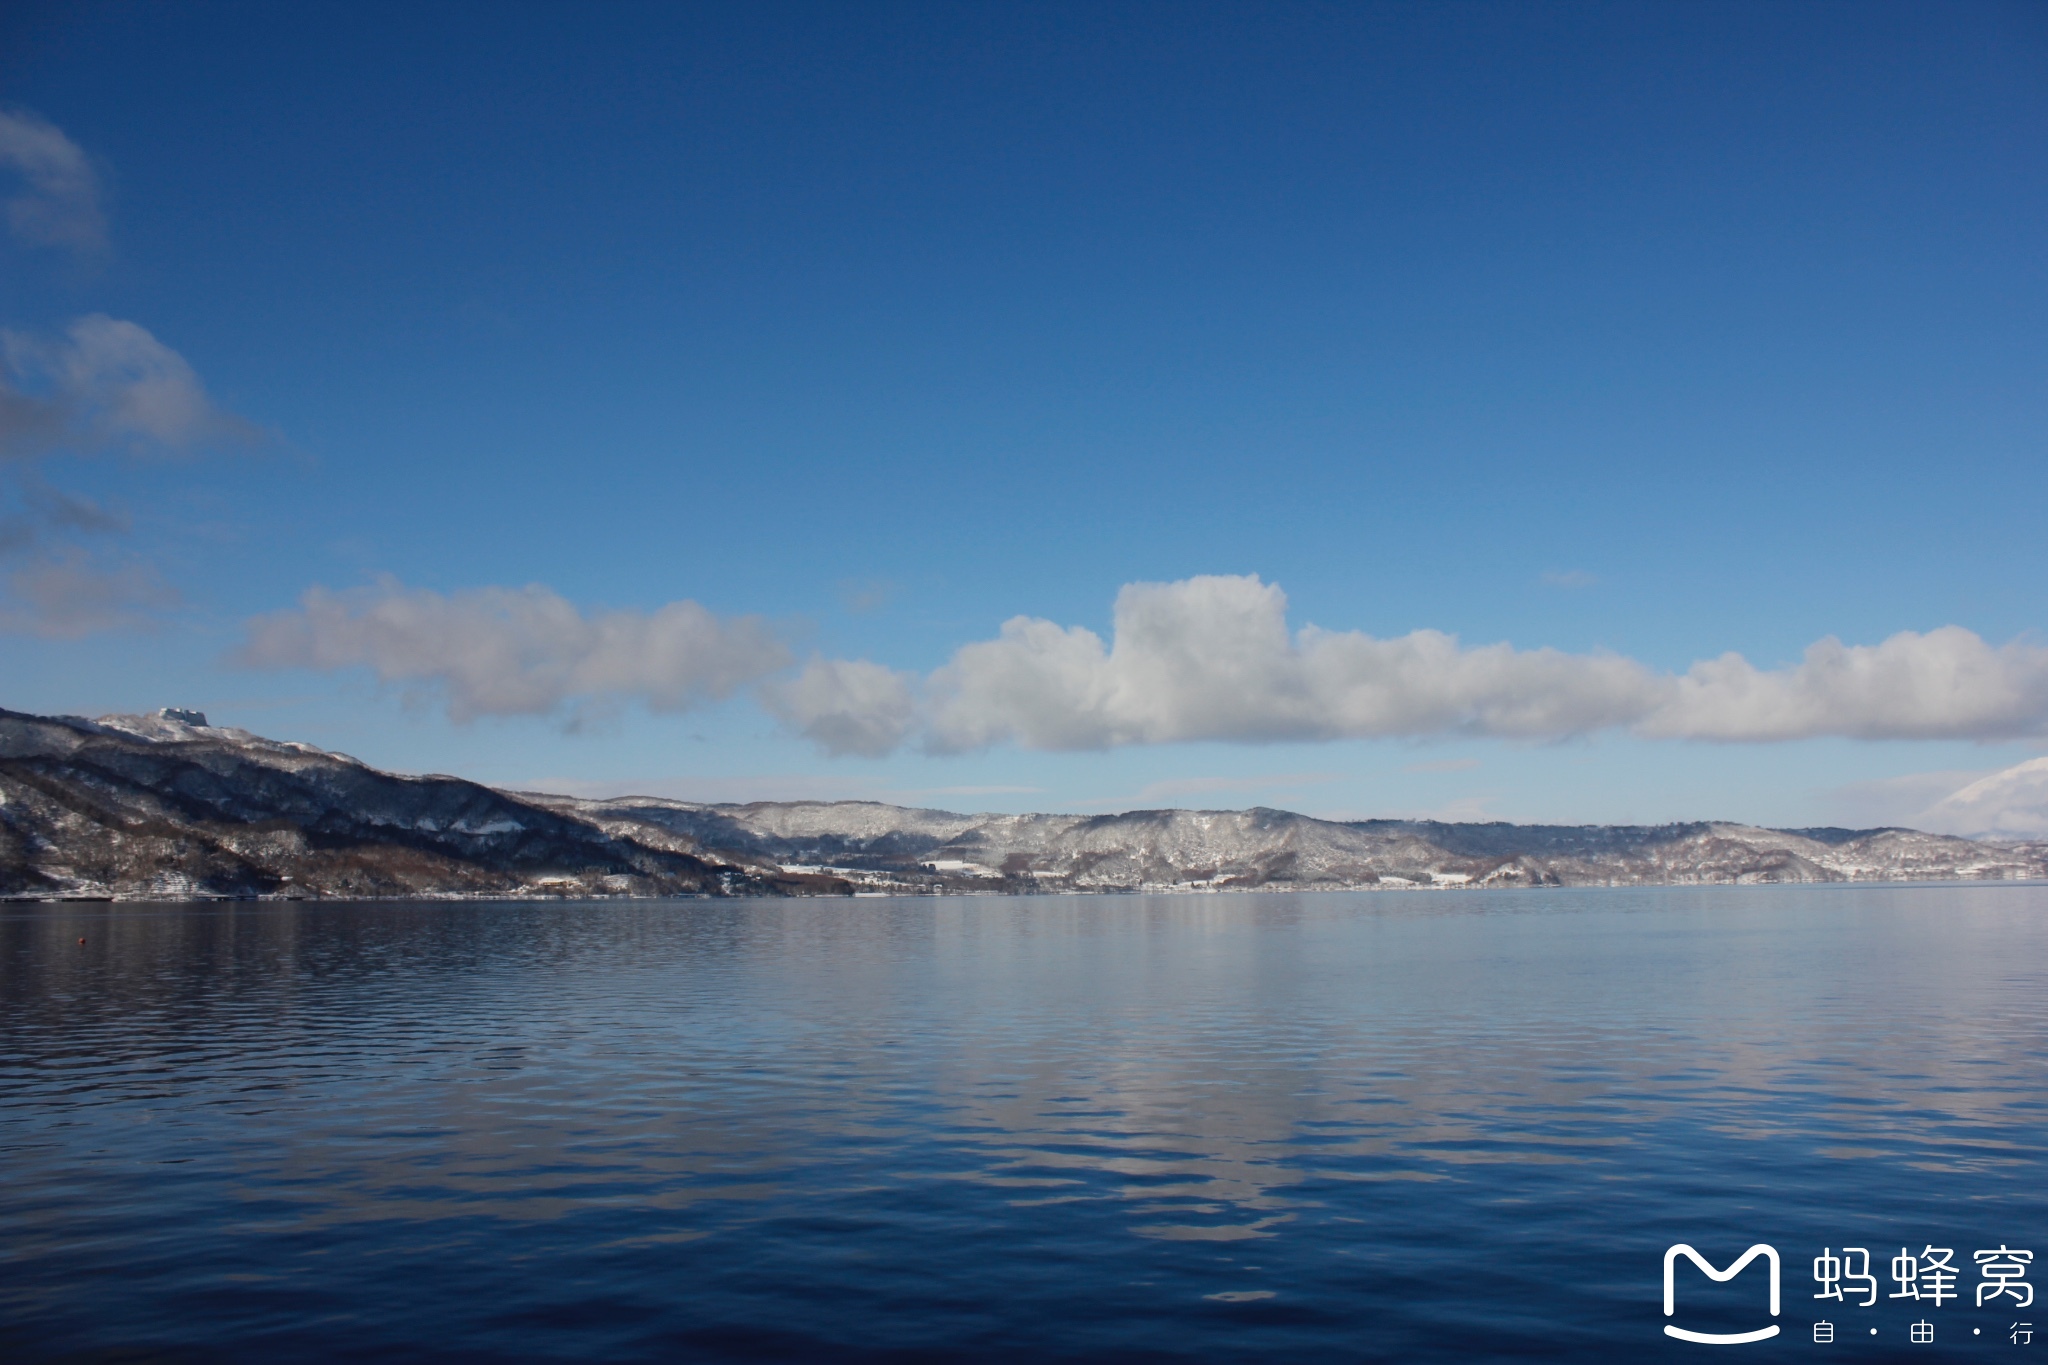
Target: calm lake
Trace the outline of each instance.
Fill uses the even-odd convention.
[[[2048,1358],[2048,1302],[2031,1302],[2048,1248],[2048,886],[1975,886],[541,904],[17,905],[0,907],[0,1357],[10,1361],[1345,1361]],[[1781,1253],[1783,1311],[1771,1317],[1763,1259],[1722,1285],[1680,1260],[1675,1316],[1663,1312],[1664,1252],[1681,1242],[1721,1268],[1758,1242]],[[1851,1287],[1815,1275],[1846,1246],[1865,1250],[1876,1302]],[[1667,1323],[1710,1334],[1780,1326],[1777,1337],[1727,1351],[1666,1337]],[[1952,1264],[1951,1298],[1924,1292]]]

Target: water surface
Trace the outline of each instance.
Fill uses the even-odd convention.
[[[1972,1303],[1975,1248],[2048,1248],[2048,887],[1994,885],[1202,896],[527,904],[20,906],[0,908],[0,1357],[28,1361],[1642,1360],[1725,1354],[1662,1337],[1661,1256],[1682,1240],[1722,1266],[1755,1241],[1782,1251],[1784,1312],[1767,1317],[1757,1271],[1720,1287],[1687,1273],[1684,1321],[1707,1330],[1783,1325],[1734,1358],[1926,1359],[2017,1355],[2006,1324],[2048,1315]],[[1948,1303],[1815,1304],[1811,1259],[1844,1243],[1876,1249],[1880,1281],[1899,1247],[1955,1247],[1963,1297]],[[1932,1323],[1934,1346],[1906,1343],[1912,1321]],[[1834,1347],[1810,1339],[1819,1318],[1840,1325]]]

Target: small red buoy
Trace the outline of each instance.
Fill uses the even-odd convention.
[[[86,942],[86,938],[81,937],[77,940],[80,945],[84,945]]]

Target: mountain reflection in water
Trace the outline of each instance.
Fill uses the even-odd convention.
[[[1696,1349],[1661,1338],[1660,1257],[1683,1240],[1723,1264],[1755,1240],[1785,1252],[1787,1335],[1754,1358],[1812,1349],[1806,1262],[1826,1244],[2048,1247],[2048,886],[1948,886],[1166,897],[473,904],[9,906],[0,914],[0,1353],[11,1360],[1011,1360],[1645,1359]],[[1966,1302],[1945,1309],[1952,1334],[1992,1323]]]

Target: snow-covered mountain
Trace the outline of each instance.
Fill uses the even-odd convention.
[[[207,724],[199,713],[167,710],[150,717],[45,718],[0,710],[0,896],[243,896],[642,895],[845,892],[843,881],[789,874],[755,861],[701,856],[688,841],[651,826],[626,834],[453,777],[397,777],[345,756]]]
[[[1982,842],[1905,830],[1773,830],[1720,822],[1649,827],[1529,826],[1379,820],[1336,823],[1281,811],[1139,811],[1107,816],[964,814],[863,802],[703,804],[631,797],[597,801],[496,790],[448,776],[406,777],[377,771],[347,756],[207,724],[202,714],[167,709],[150,717],[48,718],[0,711],[0,896],[401,896],[841,894],[851,891],[1078,891],[1304,889],[2034,878],[2048,876],[2048,845]]]
[[[1921,814],[1935,827],[1992,836],[2002,839],[2041,839],[2048,836],[2048,756],[2024,761],[1971,783],[1934,804]]]
[[[1655,826],[1532,826],[1380,820],[1335,823],[1278,810],[1214,811],[1160,810],[1107,815],[966,815],[861,802],[706,805],[641,798],[596,801],[527,797],[592,819],[664,827],[701,845],[884,889],[985,888],[1096,891],[1154,889],[1314,889],[1478,886],[1617,885],[2032,878],[2048,875],[2048,845],[1986,843],[1901,829],[1770,829],[1720,822]]]

